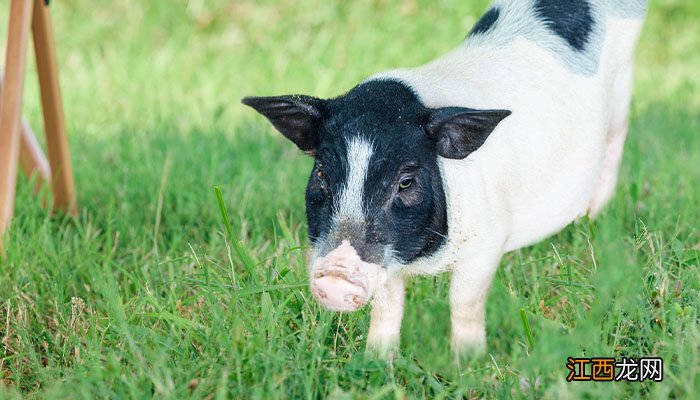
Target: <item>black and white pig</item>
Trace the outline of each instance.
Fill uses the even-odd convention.
[[[595,216],[613,194],[627,130],[635,45],[647,10],[645,0],[496,0],[458,48],[425,66],[381,73],[364,81],[342,96],[326,100],[304,95],[244,98],[243,103],[259,111],[288,139],[316,160],[306,190],[306,210],[311,250],[308,262],[312,292],[319,303],[332,311],[354,311],[372,302],[368,348],[384,351],[398,344],[407,276],[452,272],[450,295],[453,350],[485,348],[485,298],[502,254],[539,241],[583,215]]]

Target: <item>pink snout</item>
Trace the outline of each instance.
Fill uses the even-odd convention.
[[[387,273],[378,265],[362,261],[358,254],[348,241],[343,241],[340,246],[323,257],[316,259],[311,268],[311,288],[315,298],[324,307],[333,311],[356,311],[369,302],[379,284]]]

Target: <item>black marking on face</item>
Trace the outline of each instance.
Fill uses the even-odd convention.
[[[445,195],[438,157],[464,158],[480,147],[498,123],[511,112],[502,110],[476,110],[458,107],[434,109],[427,108],[409,86],[396,80],[372,80],[359,85],[343,96],[326,100],[298,96],[290,100],[287,96],[264,98],[248,98],[247,102],[271,120],[276,127],[287,129],[281,132],[305,151],[314,155],[315,161],[306,190],[306,211],[309,237],[317,254],[323,256],[347,239],[364,261],[383,265],[387,252],[404,264],[432,254],[446,241],[448,226]],[[293,100],[303,98],[301,104]],[[318,146],[307,147],[312,142]]]
[[[582,51],[587,43],[592,32],[594,23],[591,6],[587,0],[571,0],[567,1],[557,0],[536,0],[534,8],[538,16],[551,31],[562,38],[575,50]]]
[[[482,34],[487,32],[494,26],[500,15],[500,11],[496,6],[490,9],[479,19],[470,32],[468,36],[472,36],[478,34]]]

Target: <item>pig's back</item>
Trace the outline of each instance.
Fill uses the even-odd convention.
[[[469,226],[471,231],[479,231],[479,225],[503,225],[508,237],[506,248],[511,250],[536,241],[558,230],[585,212],[598,180],[605,150],[606,137],[612,125],[626,123],[634,48],[642,21],[635,18],[620,18],[611,13],[596,21],[589,39],[599,41],[590,45],[590,53],[572,57],[559,51],[559,45],[568,45],[571,51],[577,50],[564,39],[555,37],[544,43],[535,33],[539,28],[521,26],[510,40],[488,41],[489,35],[499,35],[498,21],[491,33],[472,34],[466,43],[438,60],[416,69],[392,71],[379,76],[398,78],[412,86],[428,107],[460,106],[481,109],[509,109],[513,114],[502,121],[483,146],[464,160],[443,160],[445,186],[451,200],[452,227]],[[485,219],[484,206],[490,211]]]

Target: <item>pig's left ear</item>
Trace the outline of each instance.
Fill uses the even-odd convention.
[[[303,151],[308,154],[313,155],[319,144],[318,127],[321,121],[323,100],[314,97],[302,95],[289,95],[285,96],[263,97],[246,97],[242,99],[242,103],[255,109],[269,120],[277,130],[294,143]]]
[[[426,125],[427,134],[437,142],[437,151],[440,156],[452,159],[463,159],[480,147],[495,128],[504,118],[512,113],[507,110],[480,110],[458,107],[447,107],[432,110]]]

